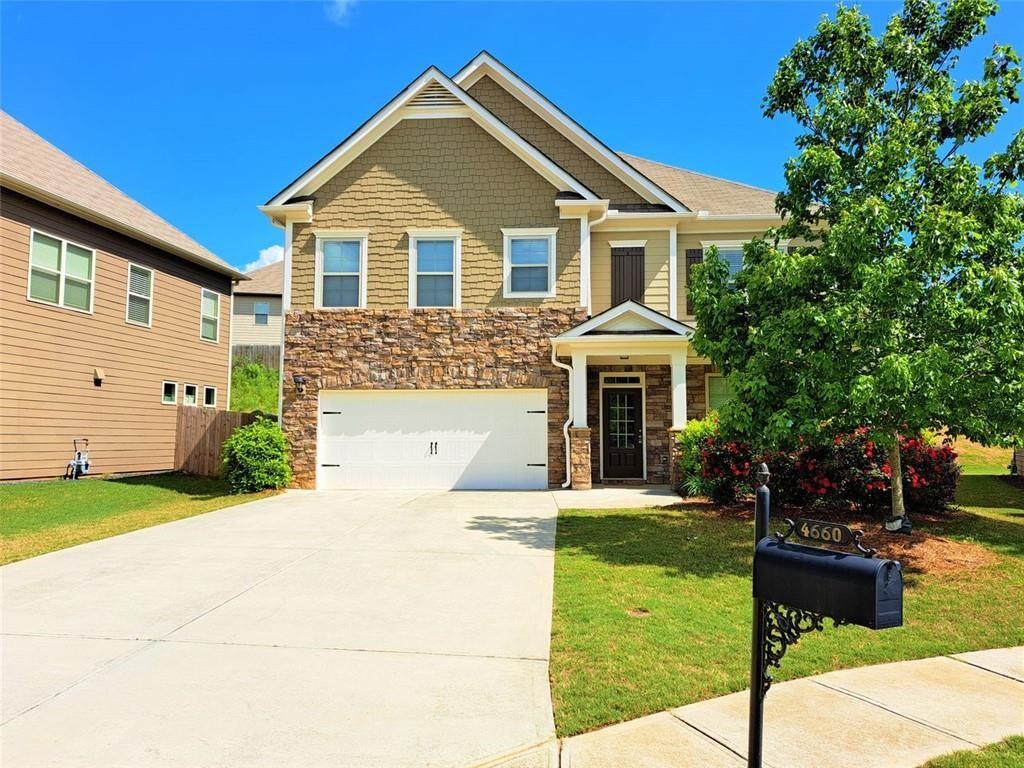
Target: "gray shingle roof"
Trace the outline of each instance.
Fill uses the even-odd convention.
[[[283,261],[279,261],[245,274],[251,279],[235,287],[234,292],[238,294],[250,294],[281,295],[283,291]]]
[[[48,142],[5,112],[0,112],[0,178],[13,189],[156,246],[221,273],[238,278],[243,274],[160,217]]]

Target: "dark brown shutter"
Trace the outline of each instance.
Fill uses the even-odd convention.
[[[642,303],[644,291],[644,248],[640,247],[611,248],[612,274],[612,306],[627,300],[632,300]]]
[[[691,315],[695,312],[690,294],[691,279],[692,267],[696,264],[703,262],[703,248],[685,249],[686,281],[687,294],[686,307],[686,314]]]

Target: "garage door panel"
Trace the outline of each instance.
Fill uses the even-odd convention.
[[[329,391],[320,393],[321,422],[320,426],[318,487],[324,488],[499,489],[547,488],[547,423],[545,390],[419,390],[415,391]]]

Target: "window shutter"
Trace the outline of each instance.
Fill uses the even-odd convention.
[[[686,249],[685,253],[687,297],[686,304],[686,313],[693,316],[694,310],[692,299],[690,296],[691,276],[693,266],[703,261],[703,248],[696,248],[692,249]]]
[[[644,248],[640,247],[611,248],[612,272],[612,306],[617,305],[627,300],[632,300],[643,303],[644,289]]]

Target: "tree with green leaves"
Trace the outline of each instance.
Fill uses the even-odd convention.
[[[783,225],[745,247],[743,267],[733,276],[713,251],[693,276],[692,292],[698,329],[694,347],[726,372],[736,396],[721,412],[723,430],[758,447],[785,447],[798,438],[823,439],[864,425],[889,452],[893,509],[887,528],[910,530],[904,516],[899,435],[942,429],[987,444],[1013,444],[1024,432],[1024,197],[1015,188],[1024,171],[1024,130],[980,165],[971,160],[972,145],[992,132],[1018,98],[1021,59],[1011,47],[997,44],[984,60],[979,80],[956,80],[957,54],[982,34],[997,8],[990,0],[908,0],[878,36],[861,10],[841,6],[781,60],[762,105],[766,117],[789,116],[798,123],[797,154],[785,164],[786,189],[776,198]]]

